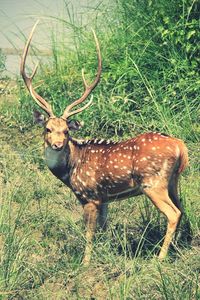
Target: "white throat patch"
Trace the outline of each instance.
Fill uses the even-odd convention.
[[[61,167],[66,165],[66,151],[64,147],[63,148],[63,149],[59,151],[55,150],[53,150],[49,145],[45,150],[45,157],[46,163],[49,169],[53,170],[53,169]]]

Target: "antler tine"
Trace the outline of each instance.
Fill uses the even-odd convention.
[[[37,20],[37,21],[33,27],[30,34],[25,46],[22,57],[21,62],[20,68],[20,72],[25,83],[27,88],[29,91],[31,95],[39,106],[50,116],[48,117],[54,117],[51,106],[47,103],[47,101],[40,96],[34,89],[32,85],[32,81],[35,75],[37,70],[38,64],[35,66],[31,76],[29,76],[26,74],[25,67],[26,60],[30,45],[34,31],[39,22],[39,20]]]
[[[78,109],[71,112],[68,112],[67,116],[64,116],[64,113],[63,116],[61,118],[65,120],[71,116],[81,112],[87,108],[92,104],[93,100],[93,95],[91,95],[91,97],[88,103],[86,104],[82,107]]]
[[[98,68],[96,77],[92,83],[93,84],[88,85],[85,78],[84,74],[84,70],[82,68],[82,77],[85,89],[85,90],[83,94],[80,98],[76,100],[71,104],[67,106],[63,114],[62,118],[66,119],[73,115],[78,113],[82,111],[88,107],[92,102],[92,97],[90,100],[86,105],[79,109],[72,111],[70,110],[75,106],[76,106],[80,104],[89,96],[92,91],[97,85],[100,80],[102,69],[102,62],[100,48],[99,43],[94,30],[92,30],[94,37],[97,51],[98,63]]]

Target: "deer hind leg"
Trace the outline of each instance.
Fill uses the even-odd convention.
[[[171,242],[175,232],[181,216],[181,212],[177,206],[173,204],[172,200],[169,198],[168,194],[168,190],[163,188],[158,188],[154,189],[145,189],[145,193],[151,200],[158,209],[166,216],[168,221],[166,234],[164,238],[164,241],[159,254],[159,259],[163,260],[166,256]]]
[[[86,244],[84,256],[83,261],[83,265],[86,266],[89,264],[91,258],[92,250],[92,243],[93,237],[96,229],[97,211],[98,213],[97,205],[93,202],[91,202],[84,205],[84,220],[86,227]]]

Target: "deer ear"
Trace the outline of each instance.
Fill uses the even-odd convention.
[[[44,126],[44,125],[46,121],[46,117],[38,111],[36,110],[35,109],[33,113],[34,121],[34,122],[40,126]]]
[[[67,122],[67,123],[69,130],[76,131],[80,129],[82,126],[83,128],[84,122],[80,122],[76,120],[70,120],[68,121]]]

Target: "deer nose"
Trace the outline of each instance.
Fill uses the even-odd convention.
[[[58,150],[58,151],[62,149],[63,147],[63,143],[61,142],[55,142],[52,146],[53,151],[54,150]]]

